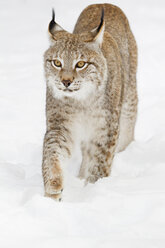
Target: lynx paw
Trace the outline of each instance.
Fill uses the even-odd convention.
[[[48,197],[49,197],[57,201],[61,201],[62,200],[62,196],[61,192],[62,194],[62,190],[60,193],[55,194],[51,194],[45,193],[45,196]]]
[[[48,182],[47,183],[45,189],[45,196],[48,197],[49,197],[58,201],[61,201],[62,197],[63,185],[62,178],[60,177],[56,177],[58,178],[53,179]]]
[[[93,184],[100,178],[93,175],[91,175],[87,177],[89,178],[86,179],[86,184],[91,183]]]
[[[108,177],[110,172],[110,171],[109,167],[105,166],[95,166],[90,170],[89,171],[89,175],[86,180],[86,183],[94,183],[100,179],[104,177]]]

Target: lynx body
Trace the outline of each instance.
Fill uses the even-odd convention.
[[[95,4],[87,7],[81,14],[75,26],[73,34],[67,32],[60,27],[54,20],[54,14],[49,26],[51,44],[49,49],[45,53],[44,57],[45,63],[45,74],[47,85],[46,114],[47,120],[47,128],[44,140],[43,151],[43,163],[42,167],[45,190],[45,195],[60,200],[64,182],[63,171],[63,161],[71,156],[78,136],[80,136],[80,142],[83,158],[79,174],[80,178],[84,178],[88,182],[94,183],[100,178],[109,176],[113,159],[115,152],[122,151],[134,138],[134,129],[136,120],[137,106],[136,74],[137,60],[137,49],[135,40],[129,26],[127,18],[119,8],[113,5],[107,4]]]

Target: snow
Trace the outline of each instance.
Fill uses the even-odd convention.
[[[47,27],[51,17],[51,8],[55,6],[57,20],[61,26],[71,32],[81,10],[89,4],[103,1],[88,0],[84,1],[68,0],[53,1],[35,0],[0,0],[0,28],[1,32],[0,45],[0,176],[0,248],[53,247],[61,248],[65,247],[126,248],[165,248],[165,242],[165,117],[164,113],[165,103],[164,93],[165,89],[164,76],[165,54],[165,34],[164,30],[165,20],[165,2],[161,0],[118,0],[110,2],[121,7],[127,16],[138,43],[139,52],[138,83],[139,100],[138,117],[136,128],[136,140],[124,151],[116,155],[113,165],[111,177],[100,180],[95,184],[89,184],[84,187],[84,182],[75,177],[81,156],[75,157],[72,161],[67,173],[63,202],[56,202],[43,196],[43,186],[41,168],[43,135],[45,131],[45,86],[43,68],[43,54],[48,46]]]

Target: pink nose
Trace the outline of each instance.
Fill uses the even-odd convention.
[[[66,80],[63,79],[62,82],[66,88],[69,87],[72,82],[72,81],[68,79]]]

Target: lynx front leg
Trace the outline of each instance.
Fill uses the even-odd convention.
[[[112,131],[108,134],[105,134],[100,137],[95,138],[89,143],[88,156],[88,163],[87,182],[93,183],[97,181],[98,179],[109,176],[113,159],[117,142],[118,136],[118,129]]]
[[[67,158],[70,154],[71,152],[71,140],[69,137],[69,131],[70,130],[58,128],[60,129],[48,131],[45,135],[43,151],[43,162],[42,166],[43,176],[45,191],[45,196],[51,197],[57,200],[61,200],[61,194],[63,190],[63,181],[64,181],[63,177],[62,164],[61,162],[63,158]]]
[[[82,142],[81,144],[82,160],[82,161],[78,177],[81,179],[85,179],[86,177],[86,169],[88,162],[88,153],[87,146],[85,142]]]

